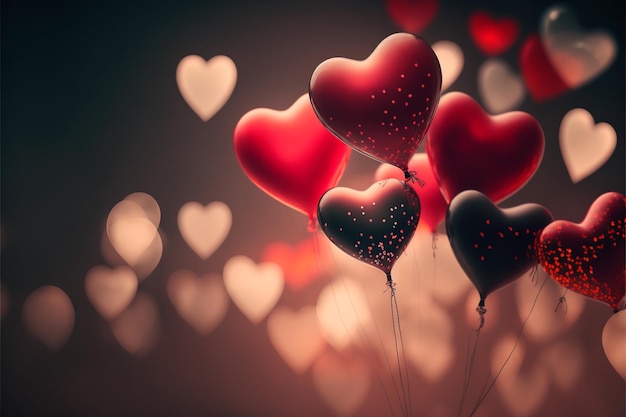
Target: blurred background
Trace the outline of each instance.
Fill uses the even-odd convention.
[[[232,147],[233,128],[245,113],[257,107],[284,110],[305,92],[314,67],[334,55],[363,60],[390,33],[412,30],[432,45],[444,40],[457,44],[441,67],[460,69],[445,91],[464,91],[494,113],[518,109],[532,114],[543,127],[547,144],[543,160],[533,179],[499,206],[506,207],[532,202],[544,205],[558,219],[581,222],[594,199],[608,191],[624,192],[624,3],[605,0],[566,3],[578,21],[581,36],[599,36],[615,47],[614,55],[587,80],[565,86],[549,97],[533,94],[526,78],[534,66],[520,60],[521,50],[532,36],[547,36],[540,23],[554,3],[498,1],[319,1],[65,2],[3,0],[1,6],[1,411],[4,416],[369,416],[392,415],[437,416],[470,415],[487,381],[492,381],[517,339],[517,347],[492,390],[476,410],[475,416],[624,416],[625,382],[607,360],[602,341],[603,328],[613,313],[607,305],[568,292],[560,305],[563,290],[540,270],[491,295],[462,411],[458,411],[462,399],[468,347],[473,343],[478,295],[454,259],[441,224],[435,235],[420,230],[394,270],[406,360],[400,370],[409,377],[411,413],[401,411],[409,402],[401,398],[392,329],[385,275],[332,249],[321,233],[307,231],[307,217],[278,202],[256,187],[242,171]],[[593,172],[574,182],[560,152],[559,131],[564,116],[576,107],[586,109],[596,121],[610,124],[618,137],[614,152]],[[237,68],[235,89],[205,122],[181,94],[177,80],[178,64],[188,55],[229,57]],[[486,52],[471,34],[469,19],[478,12],[517,23],[510,45],[495,53]],[[339,185],[363,190],[373,183],[378,163],[354,151]],[[495,58],[506,69],[503,83],[517,82],[517,99],[498,95],[498,85],[478,80]],[[419,28],[406,26],[419,16],[424,18]],[[536,296],[533,312],[521,331]],[[407,6],[399,15],[389,11]]]

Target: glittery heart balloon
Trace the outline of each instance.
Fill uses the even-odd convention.
[[[553,98],[564,93],[570,89],[554,68],[547,54],[539,36],[536,34],[532,34],[523,43],[519,53],[519,64],[523,78],[530,93],[533,99],[538,102]]]
[[[349,158],[350,148],[335,138],[320,122],[312,108],[307,94],[303,94],[288,110],[280,111],[263,108],[253,109],[241,117],[234,130],[234,146],[237,158],[243,170],[252,182],[272,197],[288,206],[309,216],[309,228],[314,231],[318,200],[325,191],[335,186],[344,172]]]
[[[488,55],[497,55],[506,51],[516,41],[519,31],[519,23],[512,17],[496,18],[486,11],[477,11],[472,14],[469,19],[469,31],[472,38],[477,47],[483,52]]]
[[[374,159],[397,166],[408,174],[408,162],[424,137],[438,104],[441,86],[441,68],[435,53],[425,41],[409,33],[395,33],[384,39],[366,60],[360,61],[337,57],[326,60],[315,69],[310,81],[310,94],[313,107],[321,121],[340,139],[353,148]]]
[[[538,253],[543,267],[550,276],[564,287],[583,295],[607,304],[616,310],[625,293],[626,280],[625,261],[625,244],[626,232],[624,223],[625,219],[626,201],[624,195],[616,192],[609,192],[599,196],[591,205],[583,221],[578,224],[563,220],[555,221],[543,230],[538,241]]]
[[[483,305],[488,294],[511,283],[527,270],[538,263],[535,247],[535,242],[542,229],[553,221],[551,213],[543,206],[533,203],[529,203],[505,209],[498,208],[486,195],[475,190],[467,190],[458,194],[450,203],[446,217],[446,229],[451,246],[456,258],[478,291]]]
[[[475,100],[464,93],[454,92],[443,95],[439,107],[428,134],[427,151],[434,173],[444,196],[448,202],[460,192],[466,190],[476,190],[483,193],[496,203],[511,195],[525,184],[533,176],[541,161],[544,150],[544,133],[538,121],[528,113],[517,111],[509,112],[494,116],[488,115]]]
[[[392,267],[408,244],[417,227],[420,215],[420,200],[412,187],[404,182],[396,179],[389,179],[375,183],[363,192],[344,187],[337,187],[329,190],[320,199],[318,211],[319,224],[322,230],[335,245],[348,254],[385,272],[389,280]]]
[[[447,203],[443,197],[436,179],[433,174],[431,166],[426,153],[416,153],[411,159],[409,163],[409,171],[415,172],[415,176],[423,181],[422,185],[416,181],[410,182],[420,199],[421,209],[419,227],[424,227],[430,232],[434,232],[439,224],[445,216],[447,207]],[[375,180],[378,181],[389,178],[403,179],[403,174],[398,168],[388,164],[381,164],[375,173]]]

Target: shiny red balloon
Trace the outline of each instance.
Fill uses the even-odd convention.
[[[625,293],[626,281],[625,244],[626,234],[625,223],[626,201],[624,195],[616,192],[601,194],[591,205],[583,221],[578,224],[563,220],[553,222],[541,232],[538,244],[538,252],[543,268],[550,276],[564,287],[583,295],[607,304],[616,310]]]
[[[519,24],[513,17],[496,18],[486,11],[477,11],[472,14],[469,19],[469,31],[472,38],[477,47],[484,53],[488,55],[497,55],[502,53],[511,47],[516,40],[519,32]]]
[[[413,188],[403,181],[390,179],[375,183],[363,192],[344,187],[336,187],[326,192],[319,201],[318,218],[321,229],[336,246],[356,259],[369,264],[386,273],[389,281],[392,267],[406,248],[417,227],[420,216],[420,200]]]
[[[432,21],[436,15],[439,7],[439,0],[386,0],[386,10],[391,19],[401,28],[405,31],[415,34],[419,33],[427,27]]]
[[[556,71],[551,63],[540,38],[537,34],[533,34],[526,39],[520,49],[519,58],[519,64],[522,76],[530,94],[535,101],[539,102],[550,99],[562,94],[570,89]]]
[[[421,206],[421,212],[419,224],[420,228],[426,228],[430,233],[434,232],[445,216],[446,210],[448,205],[442,195],[427,156],[425,153],[416,153],[409,162],[409,171],[414,173],[413,175],[421,181],[411,181],[412,186],[420,198]],[[404,179],[404,175],[401,170],[394,166],[389,164],[381,164],[375,172],[375,180],[378,181],[388,178]]]
[[[350,155],[350,148],[338,140],[322,125],[312,109],[308,95],[304,94],[287,110],[281,111],[263,108],[252,109],[241,118],[234,129],[234,149],[240,165],[251,181],[268,194],[284,204],[309,216],[309,229],[314,231],[316,222],[317,204],[323,193],[337,184],[345,169]]]
[[[427,141],[427,153],[443,195],[448,202],[463,190],[476,190],[483,193],[496,203],[500,202],[521,188],[534,174],[542,160],[545,144],[543,131],[538,121],[528,113],[517,111],[491,116],[470,96],[459,92],[451,92],[442,96],[439,108],[429,130]]]
[[[317,67],[311,77],[309,90],[314,109],[321,121],[340,139],[353,148],[374,159],[394,165],[407,172],[408,162],[426,134],[438,104],[441,86],[441,70],[439,62],[431,47],[422,39],[407,33],[397,33],[389,36],[380,43],[367,59],[360,61],[337,57],[326,60]]]
[[[446,231],[455,257],[476,288],[480,296],[479,306],[483,306],[487,295],[511,283],[532,267],[539,264],[535,246],[537,238],[543,229],[554,220],[551,214],[544,206],[533,203],[524,204],[514,207],[502,209],[498,207],[484,194],[474,190],[467,190],[458,194],[450,203],[446,217]]]

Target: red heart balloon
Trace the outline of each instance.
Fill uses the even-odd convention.
[[[499,19],[492,17],[492,15],[485,11],[479,11],[472,14],[469,19],[469,29],[471,37],[478,48],[487,55],[498,55],[510,48],[517,38],[519,31],[519,23],[513,18],[508,17]]]
[[[399,256],[406,248],[417,227],[420,215],[420,200],[413,188],[401,180],[389,179],[375,183],[363,192],[344,187],[337,187],[329,190],[320,199],[318,211],[319,224],[322,230],[335,245],[348,254],[385,272],[389,281],[391,281],[390,272]]]
[[[310,82],[310,95],[314,109],[322,122],[339,138],[353,148],[374,159],[397,166],[408,174],[408,162],[424,137],[438,104],[441,86],[441,69],[435,53],[425,41],[409,33],[396,33],[384,39],[366,60],[358,61],[336,57],[324,61],[315,69]]]
[[[530,203],[504,209],[499,208],[483,194],[474,190],[466,190],[454,197],[449,206],[446,218],[446,229],[450,244],[456,258],[476,288],[481,298],[479,305],[483,306],[487,295],[511,283],[532,267],[538,264],[535,246],[537,238],[543,229],[553,221],[551,213],[544,207],[538,204]]]
[[[442,96],[439,108],[429,131],[427,142],[427,153],[443,195],[448,202],[456,195],[464,190],[476,190],[483,193],[496,203],[511,195],[525,184],[534,174],[542,159],[545,145],[543,131],[537,120],[528,113],[516,111],[493,116],[488,115],[474,99],[464,93],[452,92]]]
[[[319,199],[325,191],[335,186],[343,174],[349,158],[350,148],[339,141],[320,123],[312,108],[307,94],[303,94],[291,107],[283,111],[261,108],[253,109],[241,117],[234,130],[234,149],[239,162],[243,170],[253,183],[280,202],[309,216],[309,230],[315,230],[317,204]]]
[[[317,236],[300,241],[295,247],[283,242],[274,242],[266,247],[263,254],[263,261],[268,262],[273,262],[279,265],[283,269],[286,284],[294,290],[298,290],[307,286],[321,276],[323,267],[321,263],[325,258],[319,255],[319,249],[315,240]]]
[[[421,203],[421,211],[419,225],[418,227],[425,227],[430,233],[434,232],[439,224],[443,220],[448,205],[440,191],[439,186],[432,170],[428,157],[425,153],[416,153],[409,162],[409,168],[410,172],[415,172],[414,176],[420,179],[422,185],[416,181],[412,181],[411,184],[418,195]],[[375,172],[375,180],[378,181],[388,178],[395,178],[401,180],[405,177],[400,169],[390,164],[381,164]]]
[[[535,34],[527,38],[520,49],[519,60],[522,76],[529,91],[534,100],[541,101],[555,97],[569,90],[569,88],[557,73],[552,65],[539,36]]]
[[[434,18],[438,10],[438,0],[387,0],[386,5],[387,13],[398,26],[407,32],[418,34],[430,24]]]
[[[625,245],[626,233],[625,224],[626,200],[623,194],[610,192],[601,195],[591,205],[583,221],[578,224],[562,220],[555,221],[543,230],[538,241],[538,253],[543,268],[550,276],[564,287],[583,295],[607,304],[616,310],[625,293],[626,281],[625,258]]]

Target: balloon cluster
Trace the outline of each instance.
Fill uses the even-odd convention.
[[[546,207],[532,203],[504,209],[495,205],[516,192],[529,181],[540,165],[545,147],[544,133],[538,121],[528,113],[516,110],[491,117],[472,97],[460,92],[441,94],[442,76],[439,60],[430,46],[417,35],[397,32],[384,39],[364,61],[337,57],[327,59],[314,70],[310,81],[308,99],[304,95],[286,112],[256,109],[243,116],[235,128],[234,137],[235,150],[241,166],[252,181],[274,198],[308,215],[311,229],[319,227],[332,242],[344,252],[383,271],[391,284],[391,269],[410,241],[421,219],[429,231],[434,232],[443,219],[453,252],[480,296],[478,312],[484,314],[486,297],[539,265],[562,286],[609,305],[616,311],[624,296],[626,273],[624,268],[625,214],[624,196],[618,193],[605,193],[592,204],[585,220],[579,225],[555,219]],[[377,182],[364,191],[336,186],[346,166],[352,149],[382,163],[376,173]],[[427,155],[415,153],[425,139]]]

